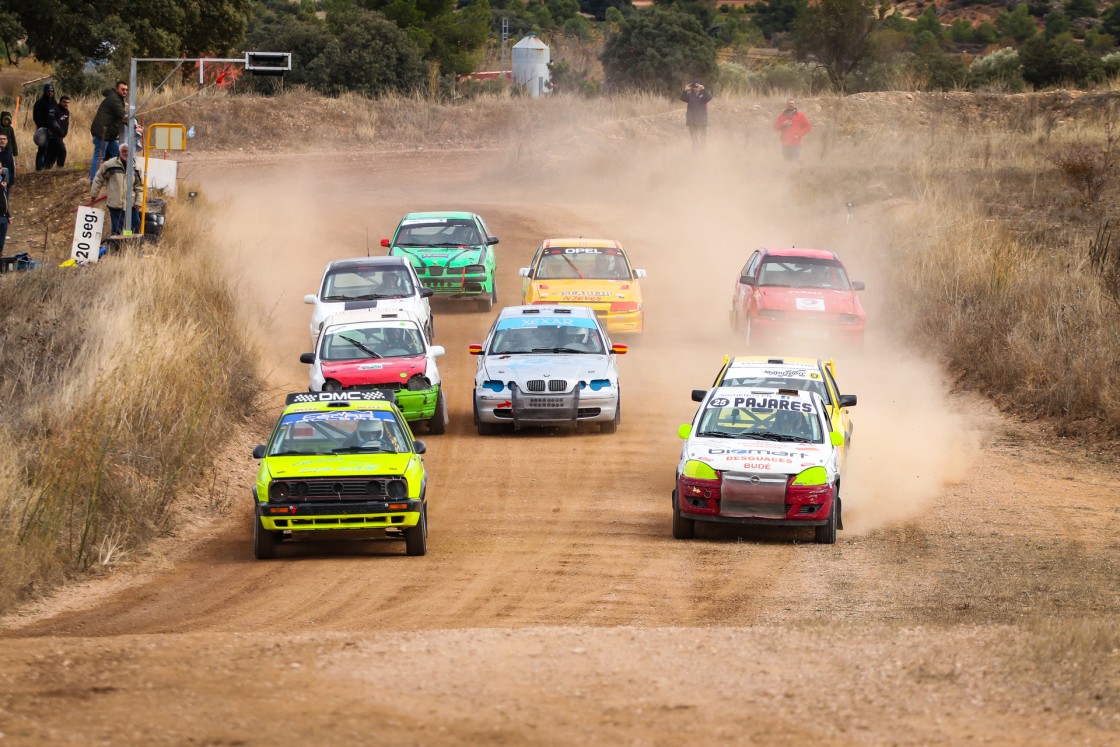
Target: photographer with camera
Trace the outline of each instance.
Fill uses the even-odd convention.
[[[712,95],[708,89],[698,81],[694,81],[684,87],[679,98],[687,104],[686,117],[686,124],[690,133],[694,150],[702,149],[706,140],[706,133],[708,122],[707,103],[713,99]]]
[[[783,154],[786,161],[796,161],[799,157],[802,138],[811,130],[811,126],[806,115],[798,110],[794,99],[789,99],[785,109],[778,117],[774,126],[780,133],[780,137],[783,149]]]

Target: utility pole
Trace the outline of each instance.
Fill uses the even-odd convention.
[[[503,16],[501,24],[501,50],[500,69],[499,73],[504,85],[506,80],[505,76],[507,55],[507,48],[509,33],[508,16]]]
[[[291,54],[271,52],[246,52],[243,58],[131,58],[130,69],[128,111],[128,121],[126,125],[125,140],[128,146],[128,154],[126,166],[126,198],[123,230],[126,236],[132,234],[132,220],[135,154],[136,146],[135,130],[137,71],[138,63],[144,62],[169,63],[177,63],[175,67],[152,92],[142,105],[146,103],[175,73],[183,64],[197,62],[200,68],[200,81],[203,63],[217,63],[240,64],[252,75],[281,75],[291,69]]]

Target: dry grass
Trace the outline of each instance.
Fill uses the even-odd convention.
[[[253,351],[237,332],[235,302],[222,277],[215,275],[203,224],[191,211],[179,210],[172,217],[159,254],[123,256],[83,270],[46,267],[38,273],[3,276],[0,297],[0,366],[5,373],[0,381],[0,496],[0,610],[27,593],[97,564],[110,566],[149,539],[169,529],[169,511],[182,489],[196,480],[232,429],[247,413],[257,388]]]

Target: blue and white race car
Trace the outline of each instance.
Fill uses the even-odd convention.
[[[619,383],[614,356],[627,352],[627,345],[611,344],[592,309],[573,306],[533,305],[504,308],[494,322],[484,344],[470,346],[470,354],[479,356],[474,392],[474,417],[480,435],[493,435],[501,424],[511,424],[516,429],[528,426],[577,426],[580,422],[598,423],[603,433],[615,433],[621,417]]]
[[[719,387],[707,392],[691,424],[681,425],[677,433],[685,441],[676,472],[676,487],[673,493],[673,536],[678,539],[692,538],[697,521],[739,524],[765,524],[783,526],[814,526],[817,544],[835,544],[837,530],[843,528],[841,514],[841,451],[845,436],[839,426],[831,421],[828,408],[818,393],[787,389],[748,387]]]

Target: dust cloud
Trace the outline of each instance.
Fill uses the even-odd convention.
[[[692,151],[683,126],[661,137],[595,137],[578,140],[558,132],[521,133],[508,150],[383,152],[298,156],[298,170],[285,157],[269,162],[201,165],[218,218],[231,272],[237,273],[269,381],[278,388],[306,387],[306,369],[295,360],[307,348],[309,311],[301,296],[316,290],[326,260],[385,251],[377,244],[409,210],[468,209],[480,212],[499,236],[499,293],[502,306],[520,302],[519,266],[526,266],[541,239],[566,235],[620,239],[636,264],[650,273],[643,283],[647,332],[621,366],[628,407],[654,413],[641,435],[663,474],[650,484],[651,492],[669,491],[679,445],[672,430],[692,417],[691,389],[709,386],[726,354],[746,354],[742,340],[730,329],[728,315],[735,278],[752,251],[759,246],[800,246],[837,250],[853,279],[866,281],[867,342],[863,353],[841,350],[766,350],[767,354],[835,357],[841,390],[858,395],[852,451],[844,492],[848,535],[918,514],[941,489],[964,475],[977,435],[950,398],[936,363],[909,347],[885,313],[894,230],[868,209],[848,215],[845,194],[822,196],[815,174],[822,169],[841,170],[843,155],[833,148],[828,161],[783,162],[777,142],[757,137],[712,137],[703,152]],[[442,308],[436,307],[436,340],[451,350],[477,340],[440,339]],[[489,324],[490,315],[474,324],[481,334]]]

